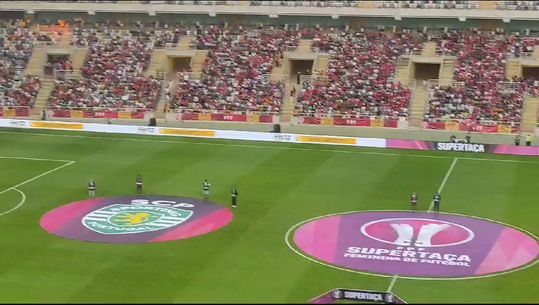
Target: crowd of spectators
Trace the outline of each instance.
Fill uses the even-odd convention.
[[[251,6],[276,6],[311,7],[357,7],[360,1],[350,0],[339,1],[335,1],[327,0],[329,1],[311,0],[300,0],[278,1],[268,1],[259,0],[255,1],[251,1]]]
[[[539,1],[535,0],[537,1],[498,1],[497,4],[497,9],[504,10],[539,10]]]
[[[46,75],[53,75],[55,72],[60,73],[64,73],[61,71],[72,71],[73,67],[72,63],[69,59],[63,58],[61,59],[51,59],[46,63],[44,67],[44,71]]]
[[[94,110],[98,108],[103,110],[128,109],[139,111],[143,111],[147,109],[155,109],[160,87],[160,81],[152,78],[136,77],[127,82],[115,83],[103,83],[89,78],[75,79],[66,79],[57,81],[49,102],[49,106],[53,109],[63,109]]]
[[[189,31],[184,27],[170,27],[166,26],[166,28],[160,29],[155,30],[154,35],[154,47],[158,48],[167,47],[176,47],[182,36],[188,35]]]
[[[516,57],[528,57],[532,55],[534,51],[534,47],[539,45],[539,37],[532,37],[511,35],[508,39],[509,51],[509,56]]]
[[[27,27],[25,22],[5,21],[0,24],[0,106],[7,106],[11,107],[20,106],[27,106],[32,107],[41,85],[39,77],[35,76],[24,76],[23,72],[27,65],[32,54],[35,41],[39,38],[39,34]]]
[[[481,91],[477,91],[476,88],[463,86],[434,86],[429,92],[429,109],[425,117],[427,120],[438,119],[445,119],[472,120],[478,122],[499,122],[512,123],[521,121],[523,95],[516,91],[504,93],[501,88],[494,90],[495,96],[482,96]]]
[[[161,92],[161,80],[145,76],[154,47],[176,45],[183,35],[194,35],[196,48],[209,50],[200,78],[193,78],[189,73],[181,74],[177,84],[167,86],[165,93],[172,109],[193,109],[241,112],[249,111],[266,112],[280,112],[286,84],[269,80],[274,67],[282,64],[284,52],[297,46],[301,38],[312,39],[312,50],[331,54],[327,72],[323,75],[313,74],[312,81],[301,82],[296,108],[296,115],[358,117],[379,116],[389,118],[407,117],[411,91],[394,80],[397,61],[400,55],[420,52],[424,41],[437,41],[437,54],[457,56],[452,86],[435,86],[429,89],[428,109],[424,117],[426,121],[445,119],[466,119],[517,122],[521,120],[522,107],[525,93],[539,95],[539,79],[506,78],[506,61],[512,57],[528,57],[539,43],[539,38],[524,35],[462,30],[426,33],[409,31],[391,33],[384,31],[329,29],[293,29],[281,27],[250,28],[234,27],[225,30],[222,26],[199,26],[195,29],[177,26],[151,27],[142,24],[128,29],[120,24],[109,24],[90,27],[75,26],[72,37],[74,46],[89,47],[89,54],[83,67],[81,79],[58,79],[48,104],[54,108],[73,108],[77,109],[106,108],[155,109]],[[0,55],[0,106],[32,106],[40,88],[40,79],[35,76],[24,76],[23,72],[31,56],[34,45],[44,35],[22,26],[4,23],[0,24],[1,43]],[[52,63],[55,70],[72,70],[72,65],[68,59]]]
[[[211,26],[205,29],[198,29],[197,42],[198,48],[209,50],[203,69],[202,79],[181,78],[179,83],[177,92],[171,105],[172,109],[180,108],[215,110],[244,111],[279,112],[284,94],[284,83],[270,81],[269,77],[274,65],[278,65],[287,47],[297,45],[299,41],[299,32],[281,29],[253,29],[248,31],[243,28],[234,29],[230,33],[217,26]]]
[[[161,86],[161,81],[152,77],[145,77],[144,73],[148,67],[153,49],[152,33],[148,30],[142,29],[121,30],[113,27],[104,26],[98,29],[87,28],[83,29],[79,28],[74,32],[73,43],[79,46],[89,46],[89,53],[82,70],[82,79],[65,79],[59,78],[55,80],[56,85],[49,100],[49,107],[54,108],[95,109],[111,109],[115,108],[128,109],[135,111],[143,111],[149,109],[155,109],[159,97]]]
[[[331,32],[320,31],[313,40],[313,47],[321,51],[331,53],[331,58],[326,75],[310,83],[303,83],[298,98],[296,106],[296,115],[321,116],[365,117],[372,116],[380,116],[391,118],[407,117],[411,91],[393,80],[397,62],[400,55],[421,50],[424,35],[416,32],[398,33],[370,32],[366,31],[352,32],[337,31]]]
[[[425,121],[435,121],[441,119],[459,119],[513,123],[521,122],[522,109],[525,93],[537,94],[539,82],[532,78],[526,80],[522,78],[514,78],[509,81],[506,77],[506,69],[507,59],[512,56],[519,57],[523,54],[531,54],[535,45],[539,44],[539,40],[535,38],[515,36],[492,32],[460,31],[454,31],[444,34],[438,42],[438,51],[445,54],[449,54],[457,56],[454,74],[455,83],[451,86],[435,86],[429,90],[429,104],[425,117]]]
[[[479,9],[479,1],[474,1],[454,0],[450,1],[438,0],[411,0],[407,1],[376,1],[376,8],[406,8],[429,9]]]

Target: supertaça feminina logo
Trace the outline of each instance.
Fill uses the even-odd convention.
[[[434,247],[438,247],[451,246],[465,243],[471,241],[474,237],[473,231],[461,225],[445,221],[422,218],[387,218],[368,222],[361,227],[361,233],[366,236],[375,240],[382,242],[399,246]]]
[[[392,211],[369,211],[337,214],[311,219],[295,226],[287,235],[287,241],[294,243],[297,253],[317,261],[346,270],[381,274],[391,276],[422,278],[459,278],[481,276],[511,271],[531,265],[539,256],[539,245],[535,237],[527,232],[496,222],[485,219],[445,213],[431,213]]]
[[[192,211],[170,207],[149,205],[150,204],[139,205],[115,204],[91,212],[82,218],[82,222],[85,227],[93,231],[103,234],[131,234],[155,231],[169,228],[178,225],[182,223],[193,215]]]

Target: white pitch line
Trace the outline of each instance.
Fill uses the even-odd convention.
[[[373,276],[378,277],[391,278],[395,276],[356,270],[353,270],[326,263],[313,258],[303,253],[292,245],[290,240],[293,232],[299,227],[306,223],[319,219],[332,216],[356,213],[377,212],[410,212],[410,210],[358,210],[334,213],[314,217],[297,223],[288,229],[285,234],[284,241],[288,248],[303,258],[318,264],[331,268],[351,273]],[[448,278],[440,277],[436,278],[424,277],[400,276],[400,278],[405,279],[427,281],[455,281],[484,278],[489,278],[509,274],[529,268],[539,264],[539,258],[537,260],[517,268],[495,273],[477,276],[461,277]],[[531,232],[520,227],[499,221],[477,216],[456,213],[440,212],[440,214],[455,215],[474,218],[495,223],[516,229],[525,233],[535,239],[539,241],[539,237]]]
[[[459,158],[454,158],[454,159],[445,175],[443,180],[438,189],[438,193],[441,194],[448,180],[448,179],[452,172]],[[392,279],[388,288],[387,292],[391,292],[392,289],[395,283],[399,276],[395,274]],[[431,202],[427,211],[427,212],[431,212],[434,206],[434,200],[431,200]]]
[[[22,160],[41,161],[60,162],[68,163],[69,162],[73,162],[70,160],[62,160],[54,159],[36,158],[25,157],[11,156],[0,156],[0,159],[13,159]]]
[[[0,191],[0,195],[1,195],[13,189],[15,189],[26,184],[44,176],[56,171],[73,164],[76,162],[74,161],[69,161],[69,163],[67,163],[47,171],[43,173],[31,178],[27,180],[17,184],[2,191]]]
[[[356,154],[392,156],[425,158],[446,159],[452,159],[455,157],[447,156],[427,155],[407,154],[391,153],[364,151],[352,150],[324,149],[319,149],[295,147],[272,146],[264,145],[234,144],[202,142],[190,142],[166,140],[159,140],[121,137],[112,137],[90,136],[78,135],[56,134],[32,133],[4,131],[0,131],[0,134],[10,134],[36,136],[63,137],[68,138],[101,139],[117,141],[120,140],[138,142],[163,143],[198,145],[220,146],[235,147],[241,147],[261,149],[295,150],[300,151],[328,152]],[[539,162],[523,160],[503,159],[480,158],[466,157],[458,157],[464,160],[487,161],[497,162],[518,163],[529,163],[539,165]],[[373,148],[371,147],[352,147],[355,148]],[[285,142],[281,143],[295,144],[299,143]],[[309,144],[317,145],[317,143],[311,143]],[[222,139],[226,141],[230,139]]]
[[[22,206],[25,202],[26,201],[26,197],[25,193],[14,187],[11,188],[7,190],[13,190],[19,192],[22,196],[21,201],[14,207],[4,212],[0,213],[0,216],[3,216],[8,214],[16,210]]]
[[[391,292],[392,289],[398,277],[397,275],[394,275],[387,290],[387,292]]]
[[[459,158],[454,158],[454,159],[442,182],[439,188],[438,187],[438,192],[440,195],[442,191],[445,186],[446,183],[453,170],[453,169],[457,162]],[[432,200],[427,211],[428,212],[430,212],[434,206],[434,201]]]
[[[54,168],[36,176],[8,188],[0,192],[0,195],[12,190],[19,192],[22,195],[23,199],[15,207],[10,209],[10,210],[0,213],[0,216],[2,216],[10,213],[14,211],[22,206],[26,200],[26,195],[21,191],[17,188],[31,182],[44,176],[54,172],[72,164],[76,162],[74,161],[68,161],[69,163],[64,164]]]

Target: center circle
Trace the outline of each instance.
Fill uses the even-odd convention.
[[[301,255],[326,265],[349,271],[371,273],[390,276],[421,278],[464,278],[490,275],[518,269],[534,263],[539,258],[539,247],[536,237],[510,226],[485,219],[445,213],[423,213],[383,211],[354,212],[325,216],[306,221],[292,228],[293,235],[287,235],[287,243],[294,244],[293,249]]]
[[[40,220],[41,227],[49,233],[65,238],[90,242],[109,243],[154,243],[189,238],[209,233],[225,226],[233,220],[233,214],[229,209],[211,202],[187,197],[165,196],[127,196],[125,197],[108,197],[91,199],[67,204],[46,213]]]

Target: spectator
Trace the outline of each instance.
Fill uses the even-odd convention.
[[[192,79],[189,74],[180,75],[178,83],[178,89],[170,108],[192,111],[225,111],[242,112],[251,111],[268,113],[279,112],[284,94],[284,85],[282,81],[274,82],[269,80],[269,76],[276,61],[282,52],[289,46],[296,46],[299,40],[299,32],[280,29],[252,30],[248,31],[244,27],[231,28],[226,31],[220,27],[210,26],[206,28],[198,27],[197,48],[208,49],[209,53],[203,67],[203,76],[199,79]]]
[[[0,106],[15,107],[25,106],[29,107],[33,107],[38,92],[41,86],[41,82],[39,77],[30,75],[24,76],[22,73],[29,61],[33,48],[33,43],[37,40],[38,34],[25,27],[25,23],[15,23],[12,25],[8,22],[4,21],[5,33],[2,37],[3,45],[0,49]]]
[[[100,31],[102,35],[97,37],[97,31],[90,29],[74,28],[73,43],[79,45],[88,45],[90,49],[86,62],[82,69],[82,79],[56,80],[56,85],[49,99],[49,106],[58,109],[62,108],[88,110],[114,110],[122,109],[134,111],[143,111],[155,109],[161,88],[161,81],[151,76],[147,78],[144,74],[148,67],[152,51],[152,35],[150,30],[142,30],[132,31],[125,36],[121,36],[113,27],[103,26]],[[73,69],[70,61],[56,63],[57,67],[63,69]]]
[[[299,93],[296,109],[296,116],[339,116],[345,118],[353,118],[377,116],[395,119],[408,116],[408,106],[411,95],[411,91],[400,84],[391,80],[394,76],[398,56],[407,53],[411,50],[420,50],[425,36],[421,33],[400,33],[390,34],[361,30],[357,32],[343,32],[333,29],[328,31],[320,30],[314,34],[313,43],[313,48],[331,54],[331,59],[329,63],[327,73],[320,73],[311,83],[305,83]]]

